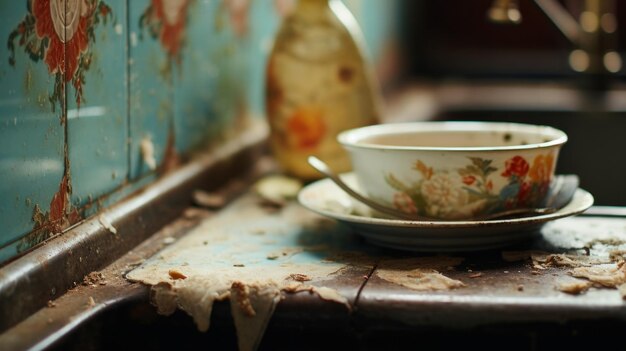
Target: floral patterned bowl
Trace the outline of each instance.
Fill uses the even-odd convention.
[[[558,154],[568,137],[563,131],[546,126],[512,123],[480,122],[412,122],[382,124],[348,130],[338,134],[338,140],[348,152],[361,189],[372,199],[406,212],[444,220],[467,220],[513,209],[540,207],[545,203],[551,180],[554,176]]]

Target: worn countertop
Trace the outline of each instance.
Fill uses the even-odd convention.
[[[369,349],[419,343],[430,349],[463,347],[469,345],[500,350],[505,341],[508,349],[545,349],[565,346],[575,349],[582,346],[607,344],[619,340],[621,330],[626,324],[626,303],[623,299],[626,277],[622,264],[626,247],[626,217],[620,208],[591,208],[586,214],[557,220],[544,225],[540,235],[514,246],[477,252],[436,254],[398,251],[372,245],[346,225],[309,211],[294,200],[270,205],[251,189],[222,209],[190,208],[183,216],[104,270],[91,274],[82,283],[0,337],[1,349],[24,349],[40,338],[38,345],[56,349],[73,349],[97,343],[100,348],[147,345],[159,349],[174,346],[184,349],[197,347],[199,343],[215,343],[227,348],[236,348],[235,334],[247,335],[249,342],[240,348],[279,349],[328,347],[328,337],[337,339],[333,346]],[[206,296],[183,298],[204,291],[213,291],[214,306],[197,311],[191,310],[207,300]],[[147,305],[149,299],[170,317],[158,316],[157,307]],[[220,282],[220,290],[207,282],[207,276]],[[121,336],[114,338],[104,337],[112,328]],[[268,286],[274,289],[270,299],[263,298]],[[162,306],[157,299],[165,293],[169,297]],[[203,317],[207,322],[203,328],[198,323]]]

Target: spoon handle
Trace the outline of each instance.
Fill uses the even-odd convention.
[[[321,173],[325,175],[344,191],[357,200],[373,209],[396,218],[407,220],[421,220],[418,216],[396,210],[376,202],[363,196],[351,188],[338,176],[332,172],[326,164],[315,156],[309,156],[308,163]]]

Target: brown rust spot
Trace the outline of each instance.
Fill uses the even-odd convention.
[[[106,278],[103,273],[94,271],[85,276],[83,279],[82,285],[89,286],[94,286],[98,284],[101,285],[106,285]]]
[[[166,146],[164,152],[164,156],[160,167],[159,168],[159,174],[165,174],[176,168],[180,165],[181,161],[179,156],[175,148],[175,140],[174,127],[170,126],[168,133],[168,137]]]
[[[52,225],[51,229],[56,232],[63,227],[63,223],[62,223],[65,219],[66,209],[69,205],[70,183],[67,175],[64,175],[59,186],[59,191],[54,195],[50,204],[50,209],[48,215],[48,223],[51,223]]]
[[[42,211],[38,204],[35,204],[32,219],[35,223],[34,230],[22,238],[17,246],[17,251],[21,253],[37,245],[56,234],[60,233],[71,225],[80,221],[82,217],[78,209],[72,207],[70,202],[71,188],[69,173],[67,172],[68,166],[66,163],[66,171],[60,182],[58,191],[54,195],[50,203],[49,210],[46,214]]]

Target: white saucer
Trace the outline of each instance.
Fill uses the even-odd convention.
[[[372,217],[370,210],[344,192],[329,179],[322,179],[303,188],[298,195],[298,201],[305,207],[317,213],[337,220],[350,226],[357,234],[361,235],[373,244],[402,250],[432,252],[450,252],[473,251],[497,248],[521,242],[540,234],[540,228],[549,221],[580,214],[593,205],[594,199],[590,193],[582,189],[577,189],[570,203],[554,213],[521,218],[480,221],[412,221]],[[358,190],[356,179],[352,173],[340,175],[344,181]]]

